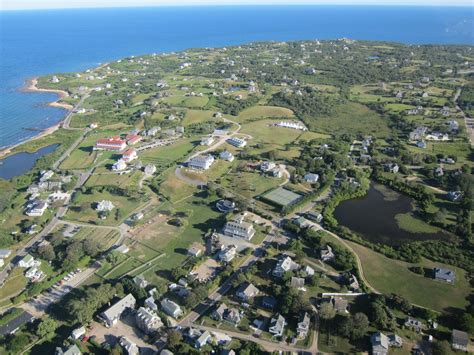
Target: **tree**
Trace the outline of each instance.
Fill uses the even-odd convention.
[[[179,330],[170,329],[167,333],[168,337],[168,343],[171,348],[175,348],[182,340],[183,338],[181,332],[177,331]]]
[[[325,320],[329,320],[334,318],[336,314],[336,312],[331,302],[324,302],[319,311],[319,314],[321,318]]]
[[[460,316],[459,323],[459,327],[463,330],[469,333],[474,333],[474,316],[471,314],[465,312]]]
[[[432,344],[432,349],[431,347],[432,353],[432,355],[446,355],[451,354],[453,353],[451,349],[451,347],[448,341],[444,340],[442,341],[437,341]]]
[[[50,261],[54,260],[56,257],[56,255],[53,247],[51,244],[47,244],[39,247],[37,251],[39,257],[45,260]]]
[[[41,320],[36,330],[36,334],[41,338],[44,339],[49,340],[54,337],[56,329],[57,329],[59,325],[58,324],[55,320],[47,316]]]
[[[356,313],[352,318],[352,321],[353,325],[351,333],[351,339],[354,339],[353,340],[362,338],[366,333],[368,329],[369,325],[369,321],[367,316],[363,313],[358,312],[360,313]]]
[[[14,335],[13,339],[7,342],[7,349],[11,351],[11,352],[15,354],[19,353],[28,345],[30,341],[29,337],[25,334],[17,334],[19,335]]]
[[[122,355],[123,353],[123,351],[121,345],[118,343],[116,343],[114,347],[110,350],[109,355]]]

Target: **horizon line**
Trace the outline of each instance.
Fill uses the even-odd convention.
[[[292,7],[403,7],[450,8],[468,8],[474,10],[474,6],[459,3],[457,4],[428,4],[414,3],[410,4],[384,3],[375,4],[371,3],[338,3],[334,4],[326,3],[313,4],[303,3],[286,3],[273,4],[263,3],[245,4],[228,4],[162,4],[150,5],[146,4],[140,5],[133,5],[91,6],[81,7],[77,6],[65,7],[24,8],[16,8],[4,9],[0,8],[0,12],[40,11],[57,10],[77,10],[100,9],[153,8],[165,8],[218,7]]]

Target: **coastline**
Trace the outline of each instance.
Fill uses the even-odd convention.
[[[57,100],[48,103],[48,106],[65,109],[65,110],[70,111],[73,109],[73,106],[68,104],[57,102],[62,99],[69,96],[68,92],[62,90],[37,88],[38,81],[38,77],[34,77],[34,78],[27,80],[25,85],[20,91],[27,92],[40,92],[47,93],[45,92],[54,93],[60,96]],[[63,118],[61,121],[54,125],[43,130],[43,131],[36,135],[23,141],[4,148],[0,150],[0,159],[5,157],[11,154],[14,149],[28,142],[42,138],[49,135],[53,133],[59,129],[63,121]]]

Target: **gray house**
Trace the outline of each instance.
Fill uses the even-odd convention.
[[[116,325],[122,314],[127,308],[134,308],[136,303],[136,299],[134,298],[132,294],[128,294],[123,298],[105,311],[100,314],[100,317],[104,320],[106,327],[112,327]]]
[[[388,337],[384,334],[380,332],[376,332],[371,335],[371,339],[372,353],[374,355],[384,355],[388,354],[389,345],[389,341]]]
[[[276,316],[272,318],[270,322],[269,331],[272,335],[276,337],[284,335],[283,334],[284,328],[286,324],[286,321],[284,317],[279,314],[276,315]]]
[[[453,329],[452,332],[452,348],[458,350],[466,351],[466,353],[468,349],[469,337],[467,333],[459,330]]]
[[[455,271],[449,269],[439,268],[434,268],[434,279],[444,281],[450,283],[454,283],[456,276]]]

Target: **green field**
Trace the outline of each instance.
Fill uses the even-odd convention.
[[[294,113],[289,109],[281,107],[273,106],[255,106],[249,108],[242,111],[237,118],[237,121],[241,123],[251,120],[269,118],[284,118],[293,117]]]
[[[463,308],[467,305],[467,298],[472,291],[465,270],[449,265],[434,262],[424,259],[420,264],[412,264],[405,262],[388,258],[368,248],[352,242],[348,242],[355,251],[360,257],[365,276],[370,284],[379,291],[385,293],[393,293],[398,294],[406,298],[414,304],[440,311],[446,310],[450,307]],[[445,267],[456,271],[456,280],[454,285],[452,285],[416,274],[407,269],[412,266],[419,266],[431,269],[434,267]]]

